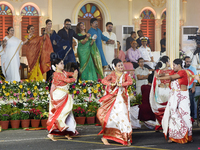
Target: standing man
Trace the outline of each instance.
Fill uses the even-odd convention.
[[[106,25],[106,31],[102,34],[110,39],[114,40],[114,44],[107,44],[105,41],[103,44],[104,47],[103,47],[107,63],[110,64],[111,64],[113,59],[116,58],[117,58],[117,39],[115,33],[112,32],[113,27],[113,23],[111,22],[107,22]]]
[[[195,93],[195,89],[197,81],[198,80],[194,80],[192,84],[188,87],[189,91],[190,103],[190,112],[191,112],[190,114],[193,119],[195,116],[195,103],[194,99]],[[185,60],[185,64],[184,68],[188,70],[190,70],[195,74],[193,75],[197,75],[197,72],[196,67],[195,69],[192,65],[191,67],[191,58],[188,56],[187,56],[183,59]]]
[[[166,32],[164,32],[164,34],[162,35],[164,35],[163,39],[160,40],[161,50],[160,55],[161,57],[165,55],[166,55]]]
[[[151,52],[151,50],[148,46],[147,48],[147,40],[149,40],[145,37],[144,36],[141,40],[142,45],[141,46],[139,49],[141,56],[144,60],[144,64],[146,64],[145,67],[147,67],[149,69],[153,69],[154,65],[154,61],[153,56]]]
[[[148,80],[147,80],[149,75],[149,71],[148,69],[144,67],[144,60],[143,58],[139,58],[138,61],[139,67],[135,69],[136,85],[136,92],[137,94],[141,94],[141,86],[144,85],[148,84]]]
[[[141,38],[142,40],[144,36],[142,30],[138,30],[137,33],[139,37],[136,41],[137,41],[138,45],[139,48],[142,44],[141,41]],[[150,44],[150,41],[148,37],[144,37],[147,39],[147,43],[151,50]]]
[[[136,32],[134,31],[133,30],[130,34],[132,35],[126,39],[126,52],[130,47],[131,49],[131,44],[130,43],[134,40],[136,40]]]
[[[81,40],[87,37],[90,37],[90,34],[89,34],[82,36],[78,36],[72,28],[71,30],[71,20],[69,19],[65,19],[64,23],[64,27],[60,30],[59,29],[58,34],[61,38],[62,39],[66,41],[67,41],[65,46],[63,46],[63,50],[59,52],[58,53],[59,57],[62,59],[64,58],[66,53],[67,53],[68,50],[70,50],[65,60],[64,61],[65,66],[68,62],[76,62],[76,61],[72,45],[73,39],[73,37],[79,40]],[[71,51],[70,49],[71,47]]]
[[[112,44],[116,43],[112,40],[111,40],[102,34],[102,32],[98,27],[98,23],[96,18],[92,18],[90,21],[91,27],[88,31],[88,33],[90,33],[92,37],[95,33],[97,35],[96,44],[101,56],[102,66],[107,66],[108,64],[104,55],[104,53],[102,47],[102,40],[107,42],[105,43],[108,44]]]

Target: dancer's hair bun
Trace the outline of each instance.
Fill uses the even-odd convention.
[[[53,51],[50,55],[50,58],[51,62],[52,62],[59,58],[58,56],[59,55],[54,52]]]

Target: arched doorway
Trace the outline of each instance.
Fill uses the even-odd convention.
[[[88,3],[84,5],[80,10],[78,14],[78,22],[84,22],[86,27],[86,31],[88,31],[90,28],[90,19],[93,18],[97,18],[98,20],[98,28],[102,30],[103,30],[103,19],[101,13],[101,12],[98,7],[94,4],[90,3]]]
[[[166,12],[165,10],[162,14],[161,18],[162,20],[161,33],[162,34],[161,37],[163,38],[164,31],[165,33],[166,31]]]
[[[28,34],[27,31],[27,26],[29,25],[33,25],[35,29],[35,35],[38,36],[39,34],[39,15],[38,11],[34,6],[30,5],[27,5],[23,7],[21,11],[21,16],[24,16],[22,17],[21,28],[21,39],[24,40],[24,37]],[[26,56],[26,52],[22,49],[22,56]]]
[[[155,17],[152,11],[148,9],[146,9],[142,11],[140,16],[142,20],[141,21],[140,29],[143,31],[144,36],[148,37],[150,41],[151,49],[151,51],[155,51]]]
[[[7,35],[7,29],[8,27],[12,27],[13,25],[13,14],[11,9],[8,5],[4,4],[0,4],[0,41],[4,39],[3,38]]]

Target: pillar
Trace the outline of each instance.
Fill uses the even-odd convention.
[[[132,9],[133,5],[132,0],[129,0],[129,25],[132,25],[132,12],[133,14]]]
[[[134,25],[134,29],[136,33],[139,29],[140,30],[141,19],[140,18],[136,19],[137,18],[133,19]]]
[[[184,21],[185,23],[186,21],[186,8],[187,0],[182,0],[182,18]]]
[[[21,38],[21,34],[20,33],[21,29],[20,31],[20,25],[22,20],[22,16],[18,15],[14,15],[16,16],[13,16],[14,25],[15,37],[19,38],[20,40]]]
[[[50,20],[52,20],[52,10],[53,12],[52,7],[52,0],[48,0],[48,15]]]
[[[160,51],[161,49],[160,43],[161,37],[161,31],[162,19],[155,19],[155,51]]]
[[[180,4],[180,0],[167,0],[166,8],[167,12],[166,21],[166,50],[167,54],[170,58],[171,65],[174,59],[179,58],[179,32],[180,34],[179,28],[179,24]]]

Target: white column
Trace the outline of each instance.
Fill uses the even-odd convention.
[[[136,19],[137,18],[133,19],[134,25],[134,29],[136,33],[139,29],[140,30],[141,19],[140,18]]]
[[[166,25],[166,50],[167,54],[170,58],[171,63],[172,65],[173,60],[177,58],[179,58],[179,24],[180,4],[180,0],[167,0],[166,8],[167,12]]]
[[[185,23],[186,21],[186,8],[187,0],[182,0],[182,18],[184,21]]]
[[[15,37],[19,38],[20,40],[21,38],[20,30],[21,32],[20,25],[22,20],[22,16],[16,15],[14,16],[13,17],[14,25]]]
[[[52,0],[48,0],[48,15],[50,20],[52,20],[52,11],[53,11],[52,9],[53,5],[52,7],[53,3],[52,5]]]
[[[161,49],[160,43],[161,37],[161,31],[162,19],[155,19],[155,51],[160,51]]]
[[[133,14],[132,9],[133,5],[132,0],[129,0],[129,25],[132,25],[132,15],[133,17],[132,12]]]

